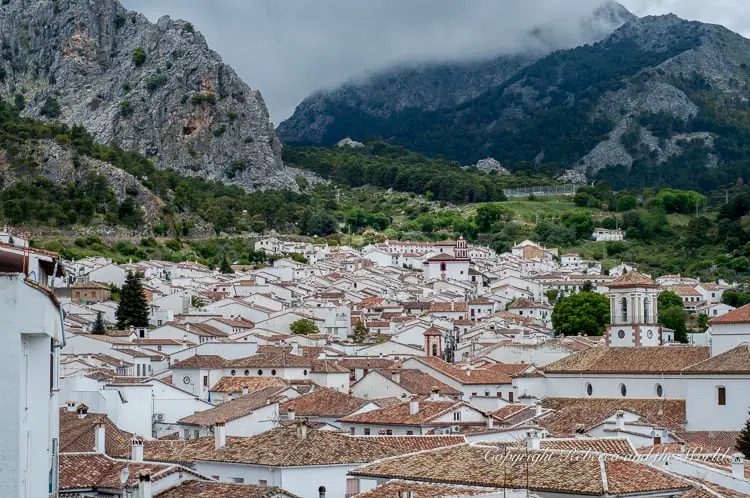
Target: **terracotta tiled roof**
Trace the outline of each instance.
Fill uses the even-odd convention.
[[[399,480],[387,482],[369,491],[356,495],[356,498],[377,498],[392,497],[394,498],[402,496],[399,492],[406,491],[412,492],[414,498],[442,498],[450,496],[478,496],[490,494],[492,491],[486,488],[450,485],[427,483],[419,483]]]
[[[61,453],[68,452],[91,452],[95,450],[95,426],[100,423],[104,424],[105,430],[105,451],[108,455],[117,457],[129,455],[131,450],[130,443],[132,434],[120,429],[110,420],[106,414],[90,413],[81,419],[76,412],[69,412],[65,409],[61,409],[59,422],[60,434],[59,450]]]
[[[643,493],[691,489],[684,482],[670,475],[633,461],[602,461],[598,458],[586,457],[574,458],[568,453],[542,453],[509,450],[507,454],[498,450],[497,461],[492,460],[491,446],[465,445],[387,459],[352,470],[349,475],[387,479],[402,479],[451,484],[514,488],[527,488],[532,491],[588,495]],[[490,451],[490,461],[486,458]]]
[[[626,273],[608,284],[606,285],[611,288],[647,287],[658,287],[658,285],[650,278],[634,270]]]
[[[503,426],[512,427],[528,421],[536,417],[536,407],[532,405],[518,404],[509,404],[504,407],[499,409],[491,414],[500,421]]]
[[[464,435],[443,435],[439,436],[425,435],[413,435],[411,436],[353,436],[355,437],[378,442],[404,454],[463,444],[466,442]]]
[[[298,496],[277,487],[260,486],[245,484],[235,484],[199,481],[186,481],[177,486],[155,495],[158,498],[278,498],[299,498]]]
[[[501,370],[494,370],[490,367],[474,368],[468,370],[460,369],[452,365],[437,357],[418,357],[416,360],[465,385],[505,384],[512,384],[511,378]]]
[[[441,312],[467,312],[468,308],[467,302],[436,302],[431,303],[429,310],[430,313]]]
[[[708,323],[713,324],[731,324],[750,323],[750,304],[748,304],[713,319]]]
[[[250,392],[272,387],[279,387],[288,385],[286,381],[278,377],[260,377],[230,376],[224,376],[210,390],[211,392],[232,393],[238,393],[243,391],[243,386],[247,387]]]
[[[308,367],[312,367],[313,360],[311,358],[292,354],[277,354],[269,353],[267,354],[258,354],[244,358],[227,361],[227,366],[235,368],[272,368],[297,367],[301,368]]]
[[[700,297],[702,295],[694,287],[688,286],[671,286],[667,289],[673,292],[679,296],[696,296]]]
[[[541,368],[546,374],[555,373],[578,373],[583,372],[592,373],[596,372],[607,373],[676,373],[709,357],[710,348],[706,346],[671,346],[667,347],[642,347],[638,348],[614,347],[591,348],[571,355]]]
[[[135,344],[142,345],[169,345],[180,346],[184,345],[182,340],[167,338],[156,339],[158,338],[151,338],[149,339],[136,339],[132,342]],[[186,345],[191,346],[195,346],[195,343],[191,341],[186,341]]]
[[[739,433],[738,431],[693,431],[689,432],[681,432],[676,434],[690,445],[702,447],[708,450],[719,448],[723,450],[727,448],[731,448],[730,454],[734,451]]]
[[[431,302],[411,301],[413,302],[402,302],[401,305],[405,310],[409,310],[413,309],[420,310],[427,310],[430,308]]]
[[[545,398],[542,403],[544,407],[554,411],[537,420],[539,424],[553,434],[566,436],[575,434],[576,425],[581,424],[587,430],[616,414],[617,410],[622,410],[635,413],[641,416],[643,420],[658,426],[665,427],[675,430],[681,430],[686,423],[685,400],[638,399],[578,398]]]
[[[185,441],[171,442],[146,441],[145,452],[147,459],[161,461],[216,461],[256,465],[285,467],[290,466],[329,465],[364,463],[399,454],[383,444],[372,441],[366,441],[333,431],[315,430],[299,423],[268,431],[258,435],[249,437],[227,437],[226,447],[216,450],[214,436]]]
[[[393,367],[396,361],[382,358],[359,358],[350,357],[346,358],[341,358],[341,364],[350,370],[361,369],[376,369],[389,368]]]
[[[66,490],[84,488],[98,488],[121,489],[121,485],[119,480],[120,472],[127,466],[129,470],[129,483],[133,485],[137,484],[139,479],[138,474],[141,470],[151,471],[152,475],[169,469],[168,465],[149,463],[136,463],[120,460],[114,460],[103,454],[91,453],[62,453],[59,458],[60,478],[60,490]]]
[[[574,452],[592,452],[622,456],[634,456],[639,454],[627,438],[613,438],[603,437],[601,438],[546,438],[540,440],[540,450],[548,450]],[[491,441],[481,443],[482,445],[512,448],[524,448],[524,441],[499,441],[495,442]]]
[[[404,402],[380,409],[340,418],[340,422],[345,423],[375,424],[382,425],[428,425],[441,416],[452,411],[454,409],[466,404],[459,401],[433,401],[421,400],[420,399],[417,414],[410,414],[410,401]]]
[[[396,369],[394,370],[384,370],[380,371],[381,374],[395,382],[393,373],[397,371],[398,375],[399,385],[411,394],[422,395],[428,395],[432,393],[433,388],[439,389],[440,394],[451,396],[457,396],[462,394],[460,391],[443,383],[426,373],[416,369]]]
[[[688,373],[717,373],[750,374],[750,344],[744,343],[732,349],[703,361],[687,367],[684,371]]]
[[[518,298],[510,305],[508,309],[517,309],[540,308],[549,308],[549,307],[537,303],[530,299],[524,298]]]
[[[280,413],[287,413],[291,409],[295,410],[296,416],[307,417],[343,417],[352,413],[358,410],[363,406],[368,403],[368,401],[334,390],[326,388],[319,388],[310,393],[285,402],[280,407]]]
[[[280,401],[279,395],[287,388],[285,387],[270,387],[252,392],[247,395],[225,402],[213,408],[207,410],[196,412],[192,415],[180,419],[179,422],[183,424],[195,425],[209,427],[216,425],[219,421],[231,421],[251,414],[255,411],[268,405]]]
[[[191,368],[217,369],[225,367],[227,362],[224,358],[216,355],[195,355],[177,362],[172,365],[172,369]]]

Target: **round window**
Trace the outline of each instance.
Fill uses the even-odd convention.
[[[622,397],[626,397],[627,393],[627,386],[626,388],[625,384],[620,384],[620,392]]]
[[[620,339],[624,339],[625,337],[625,331],[623,330],[619,330],[618,332],[618,336]]]
[[[263,370],[261,369],[260,368],[257,372],[258,376],[262,376],[263,374]]]
[[[250,373],[249,370],[245,370],[244,372],[244,376],[249,376]]]
[[[303,371],[303,375],[306,376],[308,375],[308,371],[306,369]]]
[[[272,369],[271,374],[273,376],[275,376],[277,372],[276,371],[275,369]]]
[[[663,397],[663,386],[660,384],[656,384],[656,393],[659,398]]]
[[[592,396],[593,392],[593,388],[591,384],[587,382],[586,387],[586,392],[588,396]]]
[[[231,376],[235,376],[236,374],[236,370],[231,370]]]

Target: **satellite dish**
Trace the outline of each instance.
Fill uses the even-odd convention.
[[[119,478],[121,485],[123,485],[128,481],[129,475],[129,471],[128,467],[125,467],[120,473]]]

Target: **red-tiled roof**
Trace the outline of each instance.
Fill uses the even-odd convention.
[[[671,346],[667,347],[642,347],[638,348],[616,347],[606,347],[592,348],[581,351],[550,364],[541,369],[547,374],[557,373],[677,373],[690,366],[709,358],[710,348],[703,346]]]
[[[319,388],[310,393],[285,402],[280,407],[280,413],[287,413],[290,409],[295,411],[296,416],[305,417],[342,417],[350,414],[358,410],[369,402],[368,401],[334,390],[326,388]]]
[[[647,287],[659,287],[651,278],[634,270],[629,272],[628,272],[608,284],[608,287],[613,288]]]
[[[733,324],[750,323],[750,303],[741,307],[731,311],[721,316],[711,319],[709,323],[712,324]]]
[[[299,498],[298,496],[275,486],[273,487],[244,484],[234,484],[193,480],[184,482],[177,486],[171,488],[156,495],[157,498]]]
[[[353,436],[355,437],[378,442],[387,446],[395,450],[400,453],[410,453],[457,445],[466,443],[464,435],[442,435],[438,436],[428,435],[413,435],[411,436]]]

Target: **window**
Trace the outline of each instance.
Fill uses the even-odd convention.
[[[204,375],[203,378],[203,385],[204,387],[208,387],[208,375]]]
[[[622,397],[626,397],[627,393],[627,388],[625,384],[620,384],[620,392]]]
[[[627,298],[623,297],[621,300],[621,319],[624,323],[628,321],[628,307]]]
[[[592,396],[593,392],[593,386],[589,383],[587,383],[586,386],[586,392],[588,396]]]
[[[198,439],[200,436],[200,431],[197,429],[193,431],[194,439]]]
[[[257,375],[260,376],[264,375],[263,374],[263,370],[261,369],[260,369],[257,371]]]
[[[258,483],[258,485],[263,487],[267,487],[267,484],[268,486],[267,480],[259,480]]]
[[[657,397],[661,398],[662,396],[663,398],[663,388],[661,384],[656,384],[655,390],[656,392]]]
[[[509,402],[511,402],[512,403],[514,399],[514,394],[513,392],[509,392]]]
[[[644,300],[644,321],[649,324],[651,320],[650,315],[651,317],[651,311],[650,300],[647,296]]]
[[[321,486],[318,488],[319,498],[326,498],[326,490],[325,486]]]
[[[386,435],[392,435],[393,433],[394,432],[390,429],[387,429],[386,431]]]
[[[308,375],[308,370],[304,369],[306,370],[303,370],[303,375],[306,376]],[[367,373],[367,369],[364,370],[365,374]]]
[[[236,370],[232,369],[234,370],[231,370],[231,376],[236,376]]]
[[[718,400],[718,405],[721,406],[725,406],[726,404],[726,388],[723,386],[718,386],[717,388]]]
[[[623,330],[619,330],[618,332],[618,336],[620,339],[624,339],[625,337],[625,331]]]
[[[232,478],[231,478],[234,483],[239,484],[244,484],[244,478],[238,477],[234,477]]]
[[[441,263],[440,266],[440,271],[442,272],[446,272],[446,263]]]
[[[407,430],[406,433],[406,435],[412,435],[415,433],[411,430]]]
[[[355,427],[350,427],[350,433],[351,435],[355,435],[356,434],[356,430]]]
[[[457,411],[453,413],[453,420],[456,421],[460,421],[461,419],[461,412],[459,411]]]
[[[244,376],[249,376],[250,373],[249,370],[245,370],[244,372]]]
[[[438,356],[438,349],[436,344],[433,344],[432,347],[432,356]]]
[[[359,479],[349,478],[346,481],[346,493],[345,498],[352,497],[360,493],[360,483]]]
[[[271,375],[274,376],[275,376],[277,372],[275,371],[277,370],[273,369],[271,371]]]
[[[184,439],[189,439],[190,433],[189,429],[185,429],[184,432]]]
[[[365,436],[366,435],[370,435],[371,433],[371,432],[370,428],[364,428],[363,432]]]

